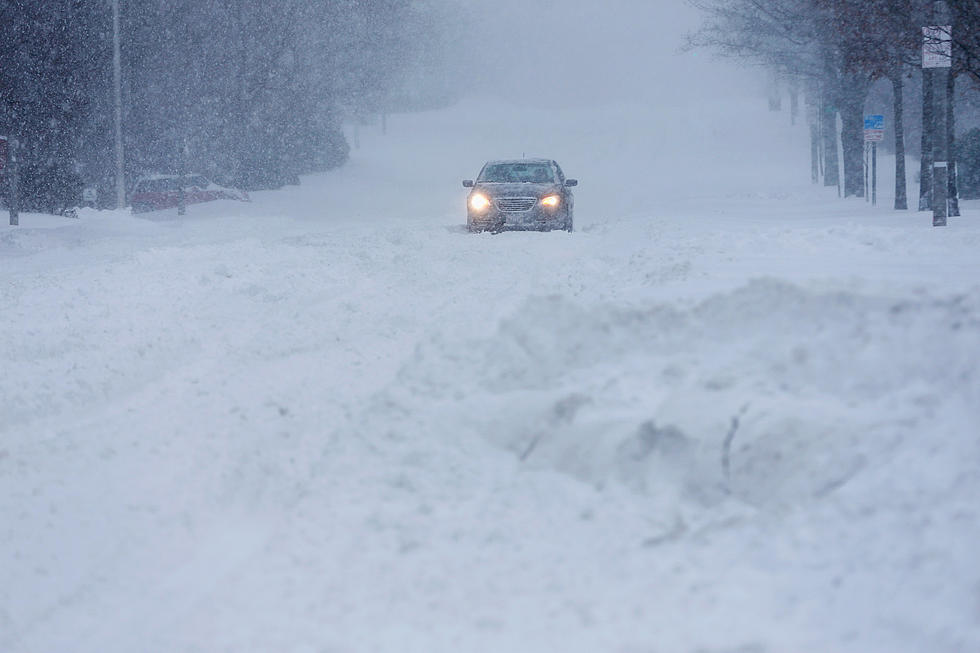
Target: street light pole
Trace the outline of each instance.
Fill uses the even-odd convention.
[[[113,24],[113,67],[114,89],[115,138],[116,196],[116,208],[121,209],[125,207],[126,203],[124,156],[123,144],[122,121],[121,57],[120,34],[120,19],[119,0],[112,0]]]
[[[20,195],[19,186],[19,140],[15,137],[11,137],[8,142],[8,162],[7,169],[9,178],[10,190],[9,217],[9,222],[10,226],[19,226],[19,199]]]
[[[932,38],[939,41],[933,45],[934,52],[940,54],[933,74],[933,122],[934,126],[932,192],[933,226],[946,226],[948,213],[948,187],[950,155],[947,128],[947,110],[945,105],[947,98],[947,81],[951,72],[951,29],[947,4],[942,0],[936,0],[933,5],[933,17]]]

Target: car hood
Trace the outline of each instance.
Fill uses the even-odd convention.
[[[557,193],[560,189],[556,184],[550,183],[543,184],[529,183],[486,183],[482,182],[476,184],[475,189],[496,197],[502,196],[525,197],[540,197],[549,193]]]

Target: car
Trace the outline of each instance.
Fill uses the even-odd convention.
[[[476,180],[463,180],[463,187],[471,189],[467,197],[467,227],[470,232],[516,230],[549,231],[555,229],[573,231],[574,196],[570,189],[578,185],[577,179],[566,179],[560,167],[554,160],[544,159],[491,160],[484,165]]]
[[[250,201],[246,191],[217,185],[202,175],[166,175],[161,174],[141,177],[134,186],[130,199],[133,213],[140,213],[178,207],[182,192],[185,205],[224,199]]]

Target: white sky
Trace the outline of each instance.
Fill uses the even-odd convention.
[[[671,102],[674,95],[707,97],[736,91],[749,75],[734,74],[732,65],[712,59],[708,53],[680,53],[684,35],[699,25],[698,12],[683,0],[563,0],[498,0],[492,3],[472,2],[469,14],[473,22],[462,27],[471,37],[467,40],[473,50],[466,57],[472,61],[473,81],[477,94],[497,95],[543,105],[630,99],[658,99]]]

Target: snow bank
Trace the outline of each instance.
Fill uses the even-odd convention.
[[[977,604],[976,590],[949,582],[959,571],[976,568],[972,542],[980,533],[973,497],[980,496],[976,435],[980,417],[980,345],[980,292],[946,298],[870,296],[848,291],[821,291],[773,280],[759,280],[688,307],[657,303],[644,308],[580,304],[559,296],[532,297],[485,338],[443,335],[422,343],[386,396],[418,437],[450,442],[475,434],[510,453],[526,470],[554,470],[594,486],[601,493],[621,484],[641,496],[637,509],[651,527],[643,542],[667,557],[701,557],[705,567],[677,572],[670,584],[708,585],[725,596],[740,586],[750,603],[786,602],[777,621],[813,620],[837,650],[969,649],[977,639],[953,626]],[[773,623],[771,650],[821,650],[813,634],[779,636]],[[728,630],[738,610],[724,602],[699,607],[698,619],[721,619]],[[727,579],[735,565],[763,578]],[[683,623],[691,617],[672,607],[663,608]],[[924,614],[922,596],[931,597]]]
[[[899,446],[933,448],[922,407],[941,412],[980,405],[976,335],[980,326],[980,293],[944,299],[864,296],[849,292],[815,291],[773,280],[762,280],[683,309],[667,303],[646,308],[581,305],[560,296],[532,297],[485,339],[439,336],[419,346],[413,361],[402,369],[394,394],[414,405],[437,401],[439,419],[457,420],[532,465],[557,469],[599,486],[616,479],[642,491],[662,507],[675,506],[677,497],[712,506],[727,496],[766,510],[794,506],[830,496],[870,467],[881,467]],[[973,422],[967,422],[959,435],[970,438]],[[980,408],[969,408],[970,419],[980,418]]]

